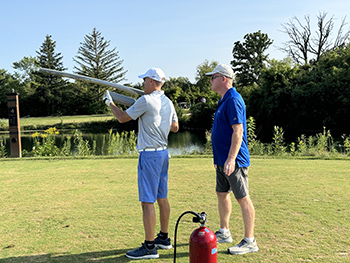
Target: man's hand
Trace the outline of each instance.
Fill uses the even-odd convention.
[[[178,122],[175,122],[171,124],[170,132],[171,131],[175,133],[178,132],[179,128],[179,126]]]
[[[113,102],[113,101],[108,90],[107,90],[104,96],[103,95],[103,100],[109,107],[110,105],[110,103]]]
[[[234,172],[236,163],[235,164],[235,159],[227,159],[224,165],[224,173],[228,176],[229,176]]]

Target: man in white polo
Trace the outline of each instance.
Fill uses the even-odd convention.
[[[136,102],[125,111],[118,108],[114,103],[108,90],[104,96],[105,103],[110,106],[110,109],[120,123],[138,119],[138,129],[137,150],[139,151],[138,172],[138,178],[139,200],[142,206],[145,235],[145,241],[141,247],[127,252],[126,257],[133,259],[142,259],[159,258],[157,248],[170,249],[172,247],[168,233],[168,229],[170,213],[170,206],[167,198],[168,186],[168,174],[169,156],[167,148],[168,136],[170,131],[175,132],[179,131],[178,119],[172,102],[166,97],[161,89],[165,81],[165,74],[160,68],[151,68],[144,74],[137,77],[144,79],[142,80],[146,95],[141,96]],[[156,217],[154,204],[157,200],[159,207],[160,215],[160,234],[154,239],[155,233]]]

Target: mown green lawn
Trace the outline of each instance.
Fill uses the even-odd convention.
[[[90,122],[91,122],[107,121],[115,118],[112,114],[102,114],[100,115],[86,115],[64,116],[60,116],[54,117],[56,116],[44,117],[22,117],[20,120],[20,126],[22,127],[21,131],[25,126],[29,126],[33,127],[46,125],[44,126],[54,126],[60,124],[60,125],[65,124],[80,124]],[[8,127],[8,120],[6,119],[0,119],[0,123],[4,128]]]
[[[22,126],[31,125],[54,125],[58,123],[76,123],[93,122],[104,121],[109,120],[114,118],[115,117],[111,114],[108,114],[104,115],[87,115],[67,116],[51,117],[25,118],[21,118],[20,122]]]
[[[0,159],[0,263],[15,262],[130,262],[124,253],[139,246],[144,239],[141,210],[137,192],[137,158],[95,158],[93,159],[50,159],[46,160],[24,159]],[[350,162],[343,160],[274,159],[252,158],[252,164],[249,172],[251,196],[256,210],[256,237],[260,249],[258,253],[236,256],[226,254],[229,244],[218,244],[218,262],[350,262],[350,179]],[[219,226],[215,188],[215,176],[211,158],[183,158],[178,157],[170,159],[169,200],[171,205],[170,238],[174,238],[175,222],[184,211],[206,212],[209,220],[207,226],[215,232]],[[180,222],[178,231],[177,262],[189,262],[188,245],[190,235],[199,225],[192,222],[192,215],[185,215]],[[239,206],[233,201],[233,212],[231,216],[231,231],[235,244],[244,236]],[[159,250],[160,256],[157,262],[173,262],[173,250]],[[149,262],[149,260],[140,260],[136,262]]]

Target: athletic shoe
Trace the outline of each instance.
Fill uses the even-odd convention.
[[[233,240],[231,236],[230,232],[225,233],[225,234],[223,233],[219,230],[215,232],[216,237],[217,239],[217,243],[231,243]]]
[[[260,249],[258,247],[255,238],[253,242],[250,242],[245,239],[242,239],[240,243],[238,245],[228,248],[228,253],[233,254],[241,255],[242,254],[253,252],[256,252]]]
[[[143,242],[141,247],[134,250],[131,250],[126,253],[126,255],[128,258],[135,259],[154,259],[159,258],[159,255],[157,251],[156,246],[155,248],[151,250],[147,249],[145,244]]]
[[[171,241],[170,238],[168,238],[165,240],[160,239],[160,238],[159,234],[158,234],[154,241],[155,245],[157,248],[166,249],[171,249],[172,247]]]

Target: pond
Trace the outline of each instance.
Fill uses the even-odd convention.
[[[190,153],[201,152],[204,150],[206,141],[204,131],[181,131],[177,133],[170,133],[168,143],[168,150],[171,155],[192,154]],[[108,133],[90,133],[86,132],[88,133],[83,133],[83,138],[89,141],[91,147],[94,141],[96,141],[96,149],[97,155],[101,154],[100,148],[102,147],[103,143],[103,137]],[[21,132],[22,150],[26,149],[29,153],[31,151],[33,146],[33,142],[32,133],[25,132]],[[56,145],[60,148],[62,147],[66,136],[66,134],[59,134],[55,136]],[[10,152],[9,142],[9,138],[4,133],[3,136],[7,137],[6,140],[7,152]]]

